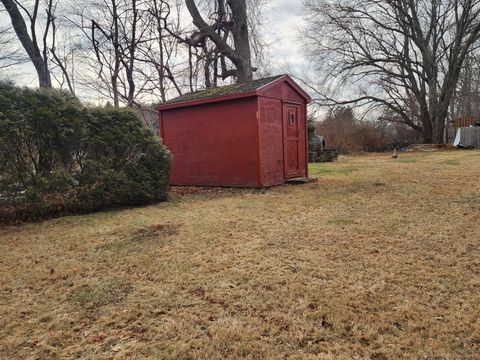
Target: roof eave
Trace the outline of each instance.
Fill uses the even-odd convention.
[[[158,105],[156,109],[159,111],[169,110],[177,108],[182,108],[199,105],[211,103],[237,99],[255,96],[257,95],[257,90],[254,90],[246,92],[226,95],[216,97],[212,97],[194,100],[188,101],[182,101],[174,103],[170,103],[162,104]]]

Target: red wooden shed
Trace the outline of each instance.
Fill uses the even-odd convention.
[[[159,118],[160,136],[173,155],[173,164],[171,174],[171,185],[247,187],[265,187],[282,184],[291,179],[307,177],[307,105],[311,100],[308,94],[304,91],[287,75],[282,75],[258,80],[248,83],[219,87],[183,95],[159,106]]]

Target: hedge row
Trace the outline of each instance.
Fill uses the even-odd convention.
[[[166,199],[168,190],[170,162],[170,154],[151,130],[147,129],[132,111],[107,108],[87,108],[75,97],[67,93],[53,90],[20,88],[7,83],[0,83],[0,222],[6,222],[56,216],[69,213],[88,212],[113,207],[145,204]]]

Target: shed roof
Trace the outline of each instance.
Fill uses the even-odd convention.
[[[266,88],[279,81],[286,81],[292,85],[298,92],[302,94],[308,102],[310,102],[310,98],[307,93],[300,88],[288,75],[278,75],[276,76],[268,77],[252,81],[247,83],[235,84],[224,86],[211,88],[182,95],[159,105],[157,109],[161,110],[199,104],[216,101],[228,100],[242,97],[258,95],[260,90]]]
[[[259,89],[261,87],[266,85],[283,76],[282,74],[277,76],[269,77],[252,81],[247,83],[237,84],[228,85],[219,87],[215,87],[204,90],[188,93],[178,97],[165,102],[167,104],[183,102],[196,100],[215,97],[221,97],[219,96],[238,94],[248,92]]]

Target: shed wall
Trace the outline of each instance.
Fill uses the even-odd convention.
[[[283,109],[282,100],[263,97],[258,97],[260,119],[259,123],[260,143],[261,173],[262,182],[264,186],[271,186],[285,183],[284,174],[284,169],[283,130]]]
[[[286,101],[296,102],[301,103],[305,103],[305,99],[291,86],[287,82],[282,82],[277,85],[270,88],[262,93],[262,96],[267,97],[279,99]]]
[[[287,178],[285,171],[285,158],[286,154],[290,154],[286,148],[286,126],[285,121],[284,106],[290,103],[298,105],[299,112],[298,116],[299,126],[298,160],[299,166],[298,172],[294,177],[308,177],[306,114],[307,114],[306,101],[295,89],[286,82],[282,82],[265,90],[258,99],[259,105],[259,127],[261,170],[261,177],[263,186],[270,186],[283,184]]]
[[[171,174],[171,185],[204,186],[227,186],[250,187],[260,186],[260,175],[258,171],[258,153],[259,141],[257,113],[257,97],[246,98],[174,109],[162,111],[160,117],[160,134],[165,144],[170,150],[174,156]]]

